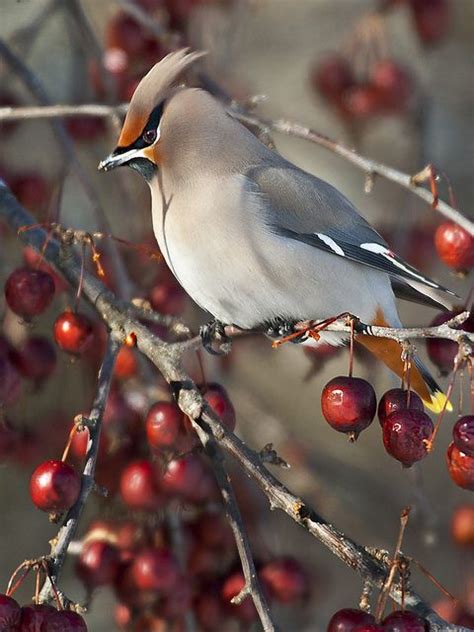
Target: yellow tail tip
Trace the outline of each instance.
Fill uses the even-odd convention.
[[[453,407],[450,401],[448,401],[445,394],[440,391],[435,391],[437,392],[431,394],[431,401],[423,400],[424,404],[430,411],[436,413],[440,413],[445,407],[448,412],[453,412]]]

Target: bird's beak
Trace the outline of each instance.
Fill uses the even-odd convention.
[[[137,158],[145,158],[150,160],[150,155],[149,148],[139,149],[131,149],[125,152],[119,148],[117,148],[106,158],[99,163],[98,170],[109,171],[115,168],[126,164],[130,161]]]

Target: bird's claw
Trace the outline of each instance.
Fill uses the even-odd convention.
[[[286,340],[287,338],[293,342],[298,343],[302,341],[298,332],[295,332],[294,322],[281,320],[273,323],[269,325],[266,331],[267,336],[274,338]]]
[[[222,355],[226,355],[230,351],[232,342],[231,338],[226,333],[224,324],[218,320],[214,320],[207,324],[200,327],[200,331],[199,331],[202,341],[203,346],[210,354],[219,356]],[[214,348],[212,344],[218,342],[218,349]]]

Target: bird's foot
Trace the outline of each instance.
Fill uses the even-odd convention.
[[[280,343],[280,341],[291,341],[295,343],[301,342],[304,334],[295,330],[296,321],[288,321],[280,319],[269,324],[266,329],[266,335],[272,338],[277,338],[276,343]]]
[[[199,333],[201,337],[203,346],[211,355],[224,355],[230,352],[231,348],[232,340],[226,333],[224,324],[218,320],[214,320],[200,327]],[[215,343],[219,344],[216,350],[213,345]]]

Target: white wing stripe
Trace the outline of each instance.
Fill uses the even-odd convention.
[[[325,234],[321,233],[315,233],[316,236],[324,243],[334,252],[340,256],[345,256],[345,254],[343,250],[332,238]]]
[[[360,248],[378,254],[382,256],[388,260],[395,266],[404,271],[410,275],[435,288],[439,286],[422,275],[418,274],[411,269],[404,265],[403,262],[393,257],[390,251],[382,245],[375,243],[368,242],[360,244]]]

